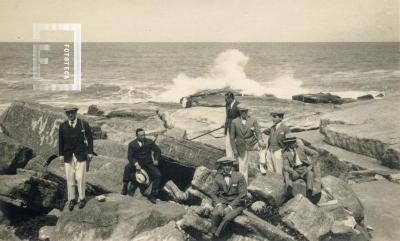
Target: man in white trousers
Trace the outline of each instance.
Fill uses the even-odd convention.
[[[284,117],[284,112],[272,112],[271,115],[273,119],[273,124],[271,128],[264,129],[264,134],[269,135],[267,153],[266,155],[267,169],[280,175],[283,175],[283,162],[282,155],[283,141],[288,133],[290,133],[290,128],[285,125],[282,121]]]
[[[229,91],[225,94],[225,98],[226,106],[225,104],[226,110],[226,117],[224,125],[223,124],[224,129],[224,133],[226,137],[225,143],[226,157],[234,158],[234,154],[233,154],[231,141],[230,134],[231,124],[234,119],[240,116],[240,113],[238,107],[239,102],[235,99],[233,92]]]
[[[70,211],[72,211],[76,203],[75,190],[75,183],[76,181],[79,197],[79,208],[83,208],[85,205],[85,176],[87,165],[87,161],[91,160],[93,156],[93,139],[91,129],[89,125],[86,121],[77,118],[78,107],[71,105],[66,105],[64,109],[68,119],[59,125],[59,157],[62,162],[64,162],[66,174],[68,198],[68,206]]]
[[[231,126],[230,135],[234,157],[238,160],[239,164],[239,172],[243,174],[247,183],[248,179],[248,158],[249,156],[248,151],[259,151],[260,157],[260,162],[262,159],[261,155],[262,151],[266,146],[262,138],[259,126],[256,120],[248,115],[248,108],[241,104],[238,107],[240,112],[240,116],[233,120]]]

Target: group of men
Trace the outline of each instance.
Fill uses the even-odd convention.
[[[257,120],[248,114],[249,108],[238,102],[231,91],[225,94],[226,108],[226,120],[223,126],[226,137],[226,156],[217,160],[219,167],[210,195],[213,201],[214,209],[211,216],[212,220],[212,234],[216,237],[220,236],[225,226],[245,209],[246,205],[249,158],[249,151],[257,151],[259,155],[259,168],[262,175],[266,175],[268,170],[283,176],[289,194],[293,191],[293,180],[304,179],[306,183],[307,196],[313,196],[314,180],[316,171],[315,156],[310,160],[307,155],[303,144],[300,139],[286,137],[290,130],[282,121],[285,113],[277,112],[272,112],[273,126],[261,132]],[[68,208],[72,211],[77,203],[75,195],[75,182],[79,193],[78,203],[80,208],[85,207],[85,173],[93,156],[93,140],[90,126],[87,122],[77,117],[77,106],[68,105],[64,109],[68,119],[59,126],[59,157],[65,164],[68,195]],[[158,166],[161,154],[160,148],[156,145],[154,140],[146,138],[145,129],[139,128],[136,132],[136,139],[129,143],[127,156],[128,162],[124,170],[123,183],[121,194],[127,195],[130,182],[132,190],[138,187],[144,187],[147,199],[154,204],[160,188],[161,173]],[[262,137],[262,133],[269,135],[267,146]]]

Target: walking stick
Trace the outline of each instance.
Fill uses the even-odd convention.
[[[225,127],[222,127],[224,126],[220,127],[216,129],[212,130],[200,135],[193,138],[189,139],[191,141],[198,138],[206,135],[216,131]]]

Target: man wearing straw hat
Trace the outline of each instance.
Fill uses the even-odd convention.
[[[155,204],[156,202],[156,195],[158,194],[161,177],[161,173],[158,167],[158,161],[161,155],[161,151],[154,141],[150,139],[146,138],[144,129],[138,128],[136,131],[136,139],[129,143],[128,148],[128,159],[129,163],[125,167],[123,178],[123,186],[121,194],[126,196],[127,192],[128,184],[132,179],[132,173],[136,173],[141,171],[141,169],[144,169],[146,173],[150,176],[152,188],[150,194],[147,196],[149,201]],[[132,184],[132,186],[135,186],[136,179]]]
[[[91,129],[88,123],[81,119],[77,118],[78,107],[72,105],[68,105],[63,108],[68,118],[69,119],[59,125],[59,158],[65,165],[66,176],[69,206],[69,210],[72,211],[76,203],[75,196],[75,182],[76,180],[79,197],[79,208],[83,208],[85,205],[85,174],[87,170],[87,163],[93,158],[93,139]]]
[[[233,120],[231,126],[230,135],[234,157],[238,159],[239,165],[239,170],[244,176],[247,183],[248,179],[248,151],[256,150],[262,153],[260,150],[266,149],[266,145],[265,145],[261,135],[260,129],[256,120],[248,115],[248,107],[241,103],[238,107],[240,112],[240,117]],[[260,162],[265,157],[260,156]]]
[[[212,198],[214,208],[211,215],[212,223],[211,231],[214,236],[218,238],[226,226],[229,222],[242,213],[245,208],[245,202],[247,195],[247,183],[242,173],[233,170],[233,165],[234,159],[229,157],[224,157],[217,160],[217,164],[219,164],[221,168],[221,172],[216,175],[210,194]]]

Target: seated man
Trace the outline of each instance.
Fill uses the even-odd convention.
[[[161,173],[157,166],[161,153],[161,151],[154,141],[145,137],[145,131],[141,128],[136,129],[136,139],[129,143],[128,150],[128,157],[129,163],[125,167],[123,178],[123,186],[121,194],[126,196],[127,192],[128,184],[132,179],[132,174],[139,170],[143,168],[148,174],[152,183],[152,189],[150,194],[148,198],[152,203],[156,203],[156,198],[154,197],[158,194],[161,177]],[[136,182],[134,180],[131,186],[135,186]]]
[[[308,153],[312,151],[305,148],[303,142],[295,137],[292,137],[283,139],[283,144],[284,146],[282,155],[283,159],[283,169],[284,179],[288,194],[292,194],[293,188],[293,182],[299,179],[303,179],[306,183],[306,192],[309,199],[313,196],[313,189],[319,193],[321,188],[320,187],[320,174],[319,167],[316,163],[317,152]],[[311,161],[308,157],[307,157],[306,152],[314,157]]]
[[[245,208],[245,200],[247,196],[247,184],[243,175],[239,172],[233,171],[233,166],[234,158],[224,157],[217,160],[217,163],[221,165],[222,171],[215,176],[214,184],[210,194],[213,201],[214,209],[211,215],[212,221],[212,228],[211,232],[218,238],[226,225],[237,216],[240,215]]]

